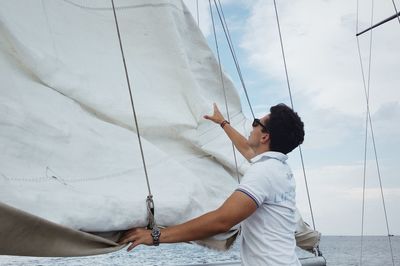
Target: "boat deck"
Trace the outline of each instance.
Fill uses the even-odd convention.
[[[304,266],[326,266],[326,261],[324,257],[311,257],[309,258],[300,258],[301,265]],[[230,262],[226,262],[202,264],[197,264],[183,265],[179,265],[182,266],[240,266],[242,262],[238,261],[232,261]]]

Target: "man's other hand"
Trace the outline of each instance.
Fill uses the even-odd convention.
[[[153,239],[151,235],[151,230],[150,230],[143,228],[134,228],[125,232],[121,238],[117,243],[121,245],[126,244],[130,242],[132,244],[128,247],[127,251],[130,251],[137,246],[141,244],[148,245],[153,245]]]

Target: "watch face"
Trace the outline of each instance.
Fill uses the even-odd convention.
[[[154,227],[152,230],[151,235],[154,237],[159,237],[160,235],[160,229],[158,227]]]
[[[161,233],[160,229],[156,226],[152,229],[151,234],[151,235],[153,239],[153,244],[154,246],[158,246],[159,244],[160,237]]]

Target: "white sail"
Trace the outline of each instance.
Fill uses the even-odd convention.
[[[1,34],[0,67],[2,75],[0,96],[0,201],[17,208],[69,227],[89,231],[111,231],[146,225],[147,217],[145,199],[148,194],[114,20],[110,1],[9,1],[0,1],[0,26]],[[176,224],[218,207],[236,186],[235,169],[231,145],[221,129],[201,117],[210,112],[213,101],[223,105],[224,101],[217,62],[193,19],[181,1],[117,1],[117,13],[127,63],[150,182],[155,204],[157,222],[162,225]],[[223,76],[233,125],[241,129],[246,121],[241,111],[239,98],[230,81]]]

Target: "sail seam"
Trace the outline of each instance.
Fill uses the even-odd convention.
[[[146,4],[134,5],[118,6],[114,6],[115,10],[121,10],[132,9],[148,7],[153,7],[151,8],[158,7],[166,7],[166,6],[175,8],[176,9],[182,11],[179,7],[171,3],[161,3],[159,4]],[[65,2],[71,5],[78,7],[82,9],[93,10],[102,11],[106,11],[113,10],[113,8],[111,7],[92,7],[79,4],[76,3],[70,0],[62,0]]]

